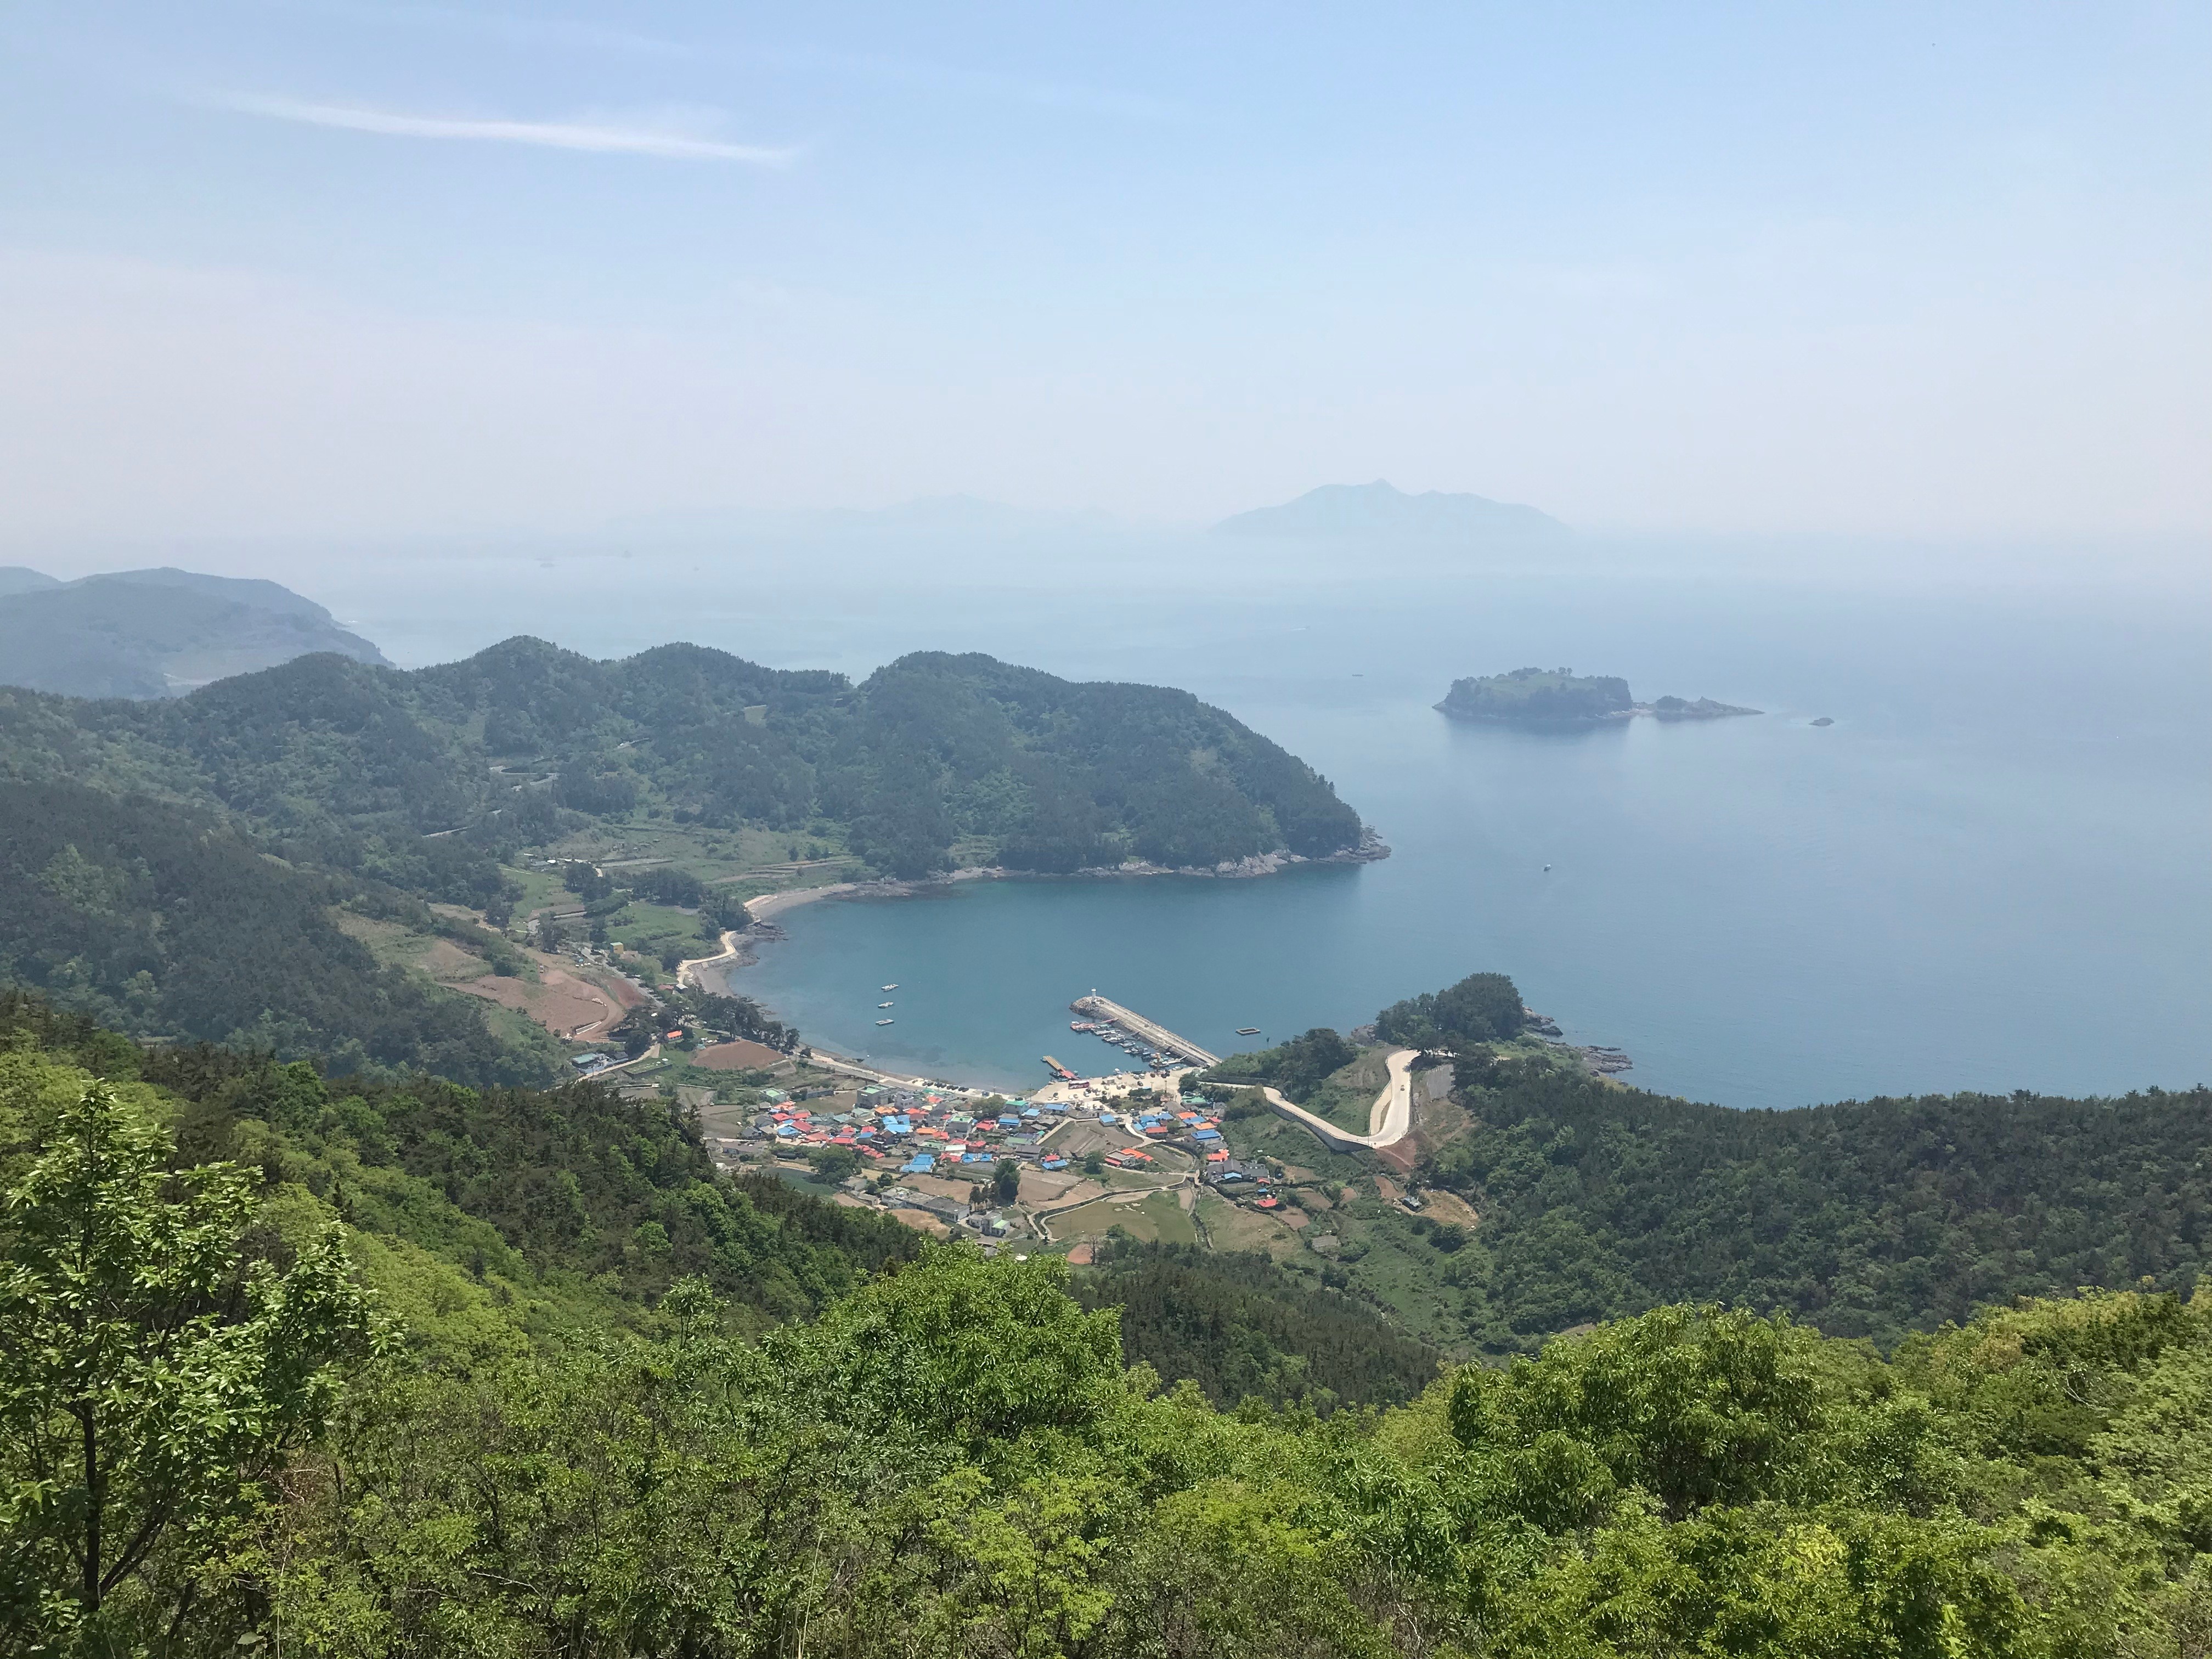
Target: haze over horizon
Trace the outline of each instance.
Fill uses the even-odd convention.
[[[970,8],[830,7],[769,25],[692,3],[547,9],[225,0],[184,11],[125,3],[19,8],[4,26],[0,126],[18,163],[0,183],[0,477],[6,555],[66,571],[72,546],[197,538],[569,533],[642,517],[883,505],[946,495],[1188,526],[1370,478],[1525,504],[1595,533],[2194,539],[2212,532],[2207,106],[2212,19],[2185,7],[1764,9],[1390,10],[1345,16],[1149,7],[1089,19]]]

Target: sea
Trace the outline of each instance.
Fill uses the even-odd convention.
[[[1073,678],[1139,681],[1189,689],[1314,764],[1391,847],[1388,860],[1247,878],[995,879],[794,908],[732,982],[817,1042],[895,1070],[1017,1091],[1043,1080],[1047,1054],[1088,1073],[1123,1058],[1070,1028],[1070,1000],[1096,989],[1218,1053],[1367,1022],[1386,1004],[1480,971],[1505,972],[1571,1042],[1625,1049],[1634,1085],[1745,1109],[1958,1090],[2101,1094],[2212,1080],[2212,605],[2193,574],[2122,580],[2112,566],[1972,553],[1735,549],[1723,560],[1650,544],[1480,568],[1323,554],[1277,561],[1081,536],[840,553],[714,544],[441,550],[394,581],[391,558],[331,559],[286,577],[411,666],[526,632],[602,657],[685,638],[777,666],[868,671],[909,650],[979,651]],[[1543,732],[1453,722],[1434,709],[1453,679],[1525,665],[1625,676],[1638,698],[1705,696],[1765,711],[1755,717]]]

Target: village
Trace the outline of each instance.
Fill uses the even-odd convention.
[[[840,1201],[884,1210],[930,1231],[979,1237],[988,1253],[1000,1247],[1064,1248],[1079,1263],[1089,1256],[1089,1241],[1118,1226],[1136,1236],[1183,1236],[1200,1197],[1209,1195],[1266,1213],[1283,1208],[1278,1167],[1232,1156],[1223,1131],[1222,1107],[1232,1091],[1195,1083],[1196,1066],[1151,1073],[1058,1079],[1027,1097],[1009,1097],[939,1085],[836,1079],[807,1087],[761,1089],[757,1105],[734,1127],[724,1108],[705,1140],[718,1159],[732,1168],[764,1167],[817,1181],[835,1180]]]

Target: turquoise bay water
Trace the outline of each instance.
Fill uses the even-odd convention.
[[[1318,1024],[1350,1028],[1389,1001],[1480,969],[1504,969],[1575,1039],[1627,1048],[1637,1084],[1746,1108],[1957,1088],[2091,1092],[2212,1079],[2212,760],[2204,723],[2212,684],[2203,595],[2057,588],[1997,596],[1939,583],[1777,582],[1588,571],[1401,581],[1166,580],[1146,590],[1036,575],[968,585],[876,574],[863,586],[716,568],[690,572],[684,614],[581,601],[583,576],[557,571],[524,597],[494,567],[445,573],[481,638],[409,633],[366,594],[344,611],[402,661],[447,657],[523,628],[602,655],[684,636],[780,665],[868,669],[908,649],[977,649],[1067,675],[1178,684],[1221,705],[1319,767],[1395,849],[1388,861],[1258,879],[975,882],[908,900],[818,902],[785,914],[788,936],[735,980],[823,1042],[927,1073],[1018,1087],[1041,1079],[1045,1052],[1088,1071],[1117,1055],[1067,1029],[1069,999],[1095,988],[1219,1051],[1247,1024],[1277,1038]],[[1626,675],[1638,696],[1707,696],[1770,711],[1759,718],[1553,734],[1455,725],[1431,709],[1452,678],[1528,663]],[[880,984],[896,981],[893,1027],[875,1028]]]

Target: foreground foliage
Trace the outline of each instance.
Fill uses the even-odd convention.
[[[0,1064],[0,1181],[7,1187],[0,1491],[5,1650],[201,1656],[267,1647],[315,1655],[2202,1655],[2212,1631],[2212,1297],[2129,1291],[2027,1302],[1908,1340],[1893,1357],[1738,1308],[1671,1305],[1552,1343],[1503,1370],[1460,1369],[1393,1411],[1215,1407],[1125,1358],[1114,1309],[1085,1310],[1056,1260],[991,1261],[957,1246],[896,1257],[849,1285],[769,1328],[696,1273],[545,1307],[569,1245],[530,1235],[530,1206],[478,1221],[441,1189],[484,1205],[452,1161],[412,1174],[397,1144],[501,1145],[521,1157],[650,1164],[643,1125],[620,1149],[587,1104],[544,1151],[448,1101],[416,1127],[400,1097],[332,1098],[299,1068],[179,1057],[163,1086],[147,1056],[64,1018],[19,1007]],[[87,1613],[82,1558],[67,1545],[89,1492],[60,1451],[88,1397],[144,1452],[109,1498],[167,1516]],[[618,1226],[627,1176],[585,1210]],[[360,1154],[380,1133],[396,1144],[383,1164]]]
[[[1218,1253],[1189,1246],[1111,1241],[1099,1247],[1098,1267],[1073,1287],[1082,1306],[1117,1311],[1124,1356],[1171,1378],[1194,1381],[1212,1404],[1227,1409],[1254,1400],[1273,1407],[1298,1407],[1324,1416],[1342,1406],[1402,1405],[1437,1376],[1440,1354],[1398,1329],[1367,1304],[1302,1280],[1260,1254]]]

